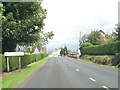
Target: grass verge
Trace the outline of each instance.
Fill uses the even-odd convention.
[[[85,61],[97,64],[107,66],[112,66],[112,63],[111,63],[114,56],[110,55],[85,55],[80,58],[81,59]]]
[[[22,71],[13,75],[9,75],[3,78],[2,81],[2,88],[15,88],[20,84],[28,77],[33,73],[36,71],[46,63],[48,59],[48,57],[47,57],[43,59],[34,64],[33,65],[21,70]]]

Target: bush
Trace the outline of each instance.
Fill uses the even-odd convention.
[[[106,65],[111,64],[111,62],[108,56],[96,56],[93,62],[99,64]]]
[[[118,42],[115,42],[113,43],[101,45],[98,45],[94,46],[86,47],[81,50],[83,56],[85,54],[92,55],[115,55],[118,51],[119,53],[119,48],[118,50],[119,45]]]
[[[94,63],[105,65],[111,65],[111,63],[113,56],[110,56],[106,55],[102,56],[98,55],[100,56],[96,55],[98,56],[94,55],[85,55],[81,57],[82,59],[90,61]]]
[[[0,64],[1,68],[0,67],[1,71],[0,69],[1,72],[8,70],[5,68],[7,68],[6,64],[6,60],[4,56],[1,54],[0,53],[0,57],[3,59],[0,59],[1,60],[2,60]]]
[[[117,66],[117,64],[119,68],[120,66],[120,53],[116,53],[115,57],[112,59],[112,64],[113,66]]]

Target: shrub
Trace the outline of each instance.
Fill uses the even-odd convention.
[[[105,65],[111,65],[111,63],[113,56],[103,55],[105,56],[98,55],[100,56],[96,55],[98,56],[94,55],[86,55],[82,56],[82,59],[90,61],[94,63]]]
[[[96,56],[93,62],[96,63],[100,64],[105,65],[111,64],[110,61],[109,57],[107,56]]]
[[[1,60],[0,58],[1,62],[0,64],[1,68],[0,67],[1,71],[0,69],[1,72],[6,71],[6,66],[7,68],[6,64],[6,60],[5,57],[1,54],[0,53]]]
[[[120,66],[120,53],[116,53],[115,57],[112,59],[112,65],[114,66],[118,65],[119,68]]]

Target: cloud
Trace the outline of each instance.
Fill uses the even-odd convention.
[[[71,50],[72,49],[76,50],[79,46],[78,47],[79,43],[80,32],[81,30],[82,35],[87,34],[91,32],[91,29],[101,29],[106,32],[112,32],[114,29],[116,23],[117,25],[118,9],[118,1],[120,0],[44,0],[42,6],[47,9],[48,15],[47,13],[47,17],[45,21],[45,25],[44,29],[46,32],[52,30],[53,31],[55,35],[52,41],[51,39],[48,45],[48,49],[53,49],[56,47],[63,47],[66,43]]]

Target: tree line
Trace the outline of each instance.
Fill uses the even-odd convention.
[[[0,3],[0,18],[2,21],[2,23],[0,23],[0,26],[2,26],[2,53],[6,52],[7,51],[15,51],[16,45],[23,45],[27,47],[28,46],[32,46],[40,48],[44,47],[48,42],[48,39],[52,39],[52,38],[54,35],[52,31],[45,33],[43,28],[45,24],[44,23],[44,19],[45,19],[47,14],[47,10],[42,8],[41,3],[43,2],[41,1],[37,2],[4,2]]]
[[[114,32],[111,33],[113,34],[107,34],[101,30],[97,29],[92,30],[91,33],[86,35],[86,34],[81,37],[80,42],[80,49],[82,49],[82,48],[91,46],[98,45],[106,44],[118,41],[120,41],[120,24],[117,24]]]

